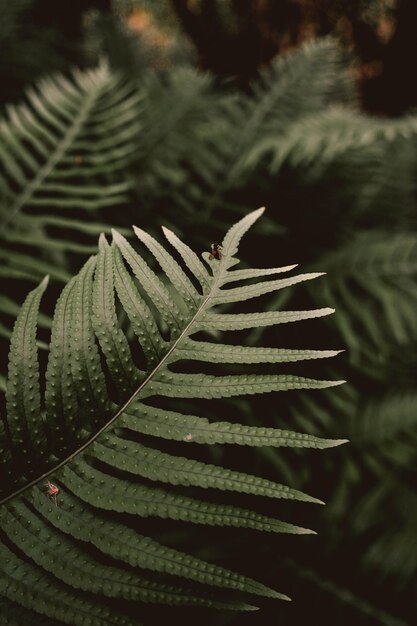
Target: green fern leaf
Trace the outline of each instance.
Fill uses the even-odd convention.
[[[171,231],[167,227],[162,228],[164,234],[169,242],[178,252],[189,269],[199,281],[204,293],[210,288],[210,276],[203,264],[193,250],[192,250]]]
[[[272,138],[283,135],[299,121],[321,111],[333,100],[352,100],[352,89],[345,71],[341,71],[344,65],[343,56],[333,40],[323,39],[302,45],[294,54],[280,55],[274,63],[264,69],[251,86],[251,94],[245,97],[240,94],[224,97],[216,103],[207,139],[200,148],[201,158],[194,148],[188,166],[201,184],[193,194],[193,202],[205,202],[205,210],[213,209],[227,192],[244,184],[250,164],[252,170],[259,160],[255,158],[259,146]],[[317,77],[313,82],[311,76]],[[236,128],[243,130],[237,133]]]
[[[260,478],[216,466],[166,454],[156,450],[152,450],[142,445],[124,440],[113,435],[106,437],[101,437],[99,442],[94,442],[88,453],[95,458],[110,466],[157,481],[177,485],[194,486],[224,490],[228,490],[274,498],[283,498],[323,504],[321,501],[291,488]]]
[[[44,431],[42,422],[39,418],[40,410],[39,368],[37,358],[36,334],[37,320],[37,314],[41,298],[46,288],[49,279],[45,278],[38,287],[31,292],[27,298],[16,321],[10,348],[8,377],[11,382],[7,387],[6,398],[7,402],[8,424],[13,445],[19,449],[19,454],[28,460],[44,450]]]
[[[125,259],[130,266],[134,274],[139,282],[143,287],[171,331],[174,339],[181,334],[182,326],[185,320],[181,312],[171,297],[168,290],[162,282],[149,266],[133,249],[126,239],[117,232],[113,230],[113,239]]]
[[[116,522],[99,518],[83,504],[68,493],[60,508],[60,517],[56,516],[55,508],[45,501],[43,495],[40,491],[32,497],[31,502],[47,521],[64,533],[82,541],[91,543],[102,552],[111,556],[116,559],[127,563],[131,566],[177,576],[205,584],[238,590],[249,593],[266,594],[266,588],[256,581],[216,565],[208,563],[197,558],[159,544],[155,541],[138,533],[130,528]],[[273,591],[269,589],[268,594]]]
[[[294,362],[302,360],[316,359],[333,357],[343,351],[307,350],[298,350],[271,348],[261,348],[241,346],[217,344],[201,341],[197,342],[191,339],[186,339],[178,349],[183,359],[196,360],[217,363],[277,363]]]
[[[104,374],[101,368],[99,352],[95,340],[92,322],[92,282],[96,261],[94,257],[89,259],[77,277],[71,294],[72,302],[70,327],[71,337],[71,371],[74,382],[79,403],[79,412],[86,428],[93,429],[97,427],[106,411],[107,397]]]
[[[54,577],[49,576],[41,569],[19,558],[2,543],[0,543],[0,552],[2,567],[0,574],[0,592],[9,600],[46,616],[74,626],[109,626],[113,624],[119,626],[139,626],[137,621],[134,622],[87,599],[85,595],[81,596],[79,591],[75,592],[71,591]]]
[[[138,376],[134,374],[136,369],[131,356],[127,339],[119,327],[115,304],[112,259],[111,248],[102,234],[99,243],[100,250],[97,262],[93,298],[93,311],[92,322],[96,336],[107,362],[111,376],[120,396],[124,397],[135,388],[138,382]]]
[[[217,443],[225,444],[226,443],[253,446],[263,446],[313,448],[322,449],[339,445],[347,440],[338,440],[324,439],[303,433],[272,428],[254,427],[223,421],[214,422],[210,423],[208,419],[153,407],[137,402],[134,407],[129,407],[121,417],[120,426],[134,431],[159,437],[181,441],[212,444]]]
[[[214,314],[206,313],[201,320],[197,321],[198,330],[208,330],[212,329],[225,331],[228,330],[242,330],[250,328],[263,327],[279,324],[315,318],[325,316],[334,313],[334,309],[326,307],[326,308],[317,309],[306,311],[275,311],[260,313],[222,314]]]
[[[51,339],[48,363],[46,374],[45,411],[51,433],[60,448],[66,448],[66,440],[76,438],[80,427],[80,421],[78,415],[78,399],[71,369],[71,338],[68,332],[71,322],[72,293],[77,279],[73,278],[66,286],[62,292],[56,306],[51,335]]]
[[[335,356],[338,351],[296,350],[211,344],[194,336],[203,328],[212,331],[218,327],[228,330],[273,324],[329,314],[330,310],[244,314],[217,313],[219,302],[238,301],[284,286],[281,280],[229,289],[222,287],[232,281],[240,239],[262,213],[263,208],[241,219],[225,236],[221,260],[211,259],[205,253],[208,271],[193,252],[167,229],[164,233],[185,262],[184,269],[154,238],[137,228],[135,233],[157,260],[165,276],[163,281],[120,233],[114,232],[112,245],[101,235],[98,256],[90,258],[64,289],[58,301],[51,330],[51,343],[45,379],[45,410],[42,410],[36,340],[36,319],[45,280],[28,297],[18,317],[11,345],[7,400],[8,413],[0,433],[2,474],[6,476],[1,513],[2,533],[8,540],[0,544],[4,560],[2,593],[6,600],[45,616],[72,624],[130,624],[130,620],[114,615],[100,605],[100,597],[245,610],[254,608],[247,603],[177,586],[169,581],[155,581],[146,577],[147,570],[229,590],[285,600],[287,596],[249,578],[167,548],[121,524],[116,515],[122,513],[141,518],[155,517],[211,526],[227,526],[281,533],[310,534],[314,531],[243,508],[176,492],[174,487],[217,490],[319,503],[317,498],[275,482],[159,450],[129,437],[132,432],[150,434],[161,443],[165,439],[182,440],[184,448],[192,441],[207,443],[221,442],[254,445],[328,448],[344,442],[274,429],[265,429],[221,422],[210,424],[205,418],[147,406],[142,400],[169,398],[207,399],[301,389],[329,388],[343,381],[318,380],[290,374],[214,374],[181,372],[183,362],[242,363],[282,363]],[[118,308],[124,309],[140,346],[129,342],[119,323]],[[237,281],[277,274],[276,269],[238,274]],[[111,565],[103,563],[83,546],[88,543],[113,560]],[[35,599],[31,589],[44,579],[49,583]],[[284,279],[286,285],[319,275],[314,274]],[[199,280],[201,293],[188,276],[187,269]],[[61,606],[55,608],[52,601],[57,594],[64,599]],[[169,484],[165,490],[153,482]]]
[[[213,526],[227,526],[253,529],[278,533],[303,534],[316,534],[314,531],[256,513],[252,511],[228,505],[221,505],[175,494],[160,488],[150,488],[146,486],[124,481],[97,470],[84,462],[78,461],[73,463],[72,468],[65,467],[60,478],[65,486],[86,503],[110,511],[115,511],[139,515],[143,517],[153,517],[166,518]],[[97,485],[97,489],[91,488]]]
[[[2,530],[12,539],[14,544],[39,566],[63,582],[84,591],[123,598],[127,600],[140,601],[172,605],[185,604],[218,608],[234,608],[226,603],[216,602],[209,598],[194,596],[187,590],[147,580],[122,570],[104,565],[91,558],[73,542],[61,535],[59,537],[51,535],[44,522],[32,513],[28,507],[20,503],[5,507],[6,511],[2,518]],[[108,580],[113,581],[109,586]]]
[[[155,257],[162,269],[170,280],[173,285],[181,296],[190,311],[196,311],[198,307],[201,297],[187,276],[178,264],[154,238],[141,229],[134,227],[134,231],[137,236],[148,248]]]
[[[39,81],[36,86],[28,89],[23,104],[8,107],[6,114],[0,122],[0,198],[0,237],[6,280],[14,272],[14,278],[37,283],[42,276],[49,274],[51,279],[66,283],[71,275],[63,268],[70,268],[74,255],[84,257],[96,252],[95,238],[102,230],[109,231],[109,225],[101,223],[97,216],[103,209],[123,205],[129,197],[131,184],[126,174],[127,168],[138,150],[134,138],[139,129],[139,110],[140,96],[135,85],[127,83],[103,63],[96,69],[85,72],[75,71],[70,79],[60,75]],[[73,232],[83,232],[83,243],[77,242]]]

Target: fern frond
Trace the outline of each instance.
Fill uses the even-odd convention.
[[[228,330],[242,330],[252,328],[263,327],[321,317],[333,314],[335,310],[326,306],[325,308],[302,311],[279,311],[252,313],[234,314],[213,314],[207,313],[202,320],[197,322],[198,330],[207,330],[212,329],[225,331]]]
[[[193,158],[189,165],[200,184],[193,196],[193,202],[202,201],[208,197],[208,209],[213,208],[220,197],[238,185],[242,186],[247,176],[247,159],[267,138],[279,136],[297,121],[322,110],[331,102],[352,100],[352,89],[348,84],[347,74],[341,70],[343,63],[340,51],[332,40],[324,39],[302,45],[295,53],[280,57],[263,71],[252,86],[252,92],[248,98],[237,94],[219,100],[213,111],[213,122],[209,121],[200,133],[205,143],[200,147],[201,157],[193,151]],[[190,188],[196,188],[195,182],[191,179]],[[243,129],[241,133],[236,133],[237,128]],[[308,91],[309,97],[304,96]]]
[[[216,443],[255,446],[262,446],[312,448],[322,449],[339,445],[347,440],[338,440],[324,439],[307,434],[273,428],[253,427],[224,421],[212,422],[205,418],[157,408],[136,402],[135,407],[129,407],[120,419],[120,426],[135,431],[163,438],[189,442],[212,444]]]
[[[387,394],[376,400],[368,401],[363,408],[360,420],[351,423],[349,433],[357,445],[382,446],[391,442],[395,438],[408,431],[411,436],[416,423],[417,417],[415,408],[416,408],[417,397],[414,391],[400,393],[393,393]],[[413,445],[411,440],[409,445]]]
[[[36,86],[28,89],[25,101],[17,106],[10,106],[0,124],[0,167],[2,174],[0,181],[0,236],[4,249],[5,264],[10,272],[20,269],[26,275],[19,277],[36,283],[46,272],[55,280],[66,282],[70,276],[63,268],[70,267],[71,253],[84,257],[95,252],[95,238],[103,228],[97,214],[104,208],[119,206],[127,200],[131,186],[127,176],[127,167],[135,155],[136,143],[133,138],[139,129],[139,109],[140,97],[134,85],[128,84],[103,64],[96,69],[85,72],[75,71],[71,79],[58,75],[39,81]],[[74,231],[84,233],[85,243],[75,243]],[[80,220],[80,211],[85,216]]]
[[[96,209],[103,200],[107,204],[109,197],[119,197],[127,191],[127,182],[95,186],[90,183],[100,178],[112,162],[114,168],[124,168],[133,145],[125,144],[125,135],[133,131],[132,121],[137,124],[132,106],[138,104],[137,96],[131,94],[131,86],[126,86],[103,65],[96,70],[85,73],[74,72],[73,82],[60,76],[42,80],[37,87],[29,89],[27,95],[28,103],[8,109],[8,115],[1,125],[4,153],[4,165],[10,179],[4,180],[3,194],[12,204],[8,209],[2,208],[2,227],[10,223],[28,207],[46,203],[55,208],[70,206],[91,209],[88,198],[95,197]],[[64,177],[77,176],[89,181],[89,185],[67,185],[59,183]],[[122,116],[120,107],[126,106],[125,97],[130,97],[129,108]],[[112,141],[108,141],[109,130],[113,133]],[[24,141],[28,142],[32,153],[27,150]],[[25,215],[22,223],[30,219],[30,215]],[[73,167],[63,170],[63,166],[69,164]],[[19,192],[14,191],[15,184],[20,187]],[[95,137],[93,146],[90,137]],[[107,135],[107,146],[103,143]],[[49,193],[45,199],[43,193]]]
[[[335,107],[315,114],[308,115],[291,125],[282,137],[272,136],[266,137],[248,154],[245,165],[250,169],[265,156],[269,154],[268,167],[270,174],[276,174],[284,162],[290,165],[295,170],[303,169],[305,178],[309,181],[319,180],[326,175],[327,169],[337,164],[342,175],[343,164],[352,183],[362,184],[364,180],[360,175],[360,167],[365,167],[366,175],[372,172],[372,178],[369,182],[368,191],[381,185],[383,181],[378,175],[379,167],[382,176],[383,161],[388,155],[388,150],[394,148],[396,141],[410,139],[416,135],[417,127],[415,116],[410,116],[396,120],[388,120],[381,118],[372,118],[341,107]],[[358,167],[353,169],[356,160]]]
[[[158,74],[150,73],[143,79],[141,92],[143,97],[143,122],[146,132],[141,134],[138,158],[137,189],[147,209],[148,197],[159,199],[167,194],[169,197],[176,196],[180,202],[185,189],[192,194],[193,182],[189,172],[188,159],[191,147],[197,159],[201,158],[202,162],[211,157],[200,140],[201,128],[207,125],[212,110],[217,109],[218,103],[222,98],[214,88],[215,78],[189,67],[173,67],[169,73],[162,78]]]
[[[36,332],[37,324],[37,315],[42,295],[46,287],[49,278],[45,278],[36,289],[31,292],[23,305],[16,322],[10,347],[8,379],[13,383],[8,385],[6,396],[7,403],[8,423],[12,442],[15,448],[19,448],[23,457],[37,455],[44,447],[44,440],[45,434],[39,417],[40,411],[39,367],[37,360]]]
[[[186,521],[196,524],[215,526],[227,526],[253,529],[278,533],[303,534],[316,534],[314,531],[256,513],[252,511],[232,506],[203,501],[192,497],[184,496],[156,487],[150,488],[144,485],[133,483],[113,477],[107,472],[98,471],[86,462],[73,462],[72,469],[66,466],[63,470],[61,479],[63,484],[79,498],[88,504],[105,510],[128,513],[145,517],[156,517],[167,519]],[[98,489],[91,489],[97,485]]]
[[[107,362],[112,379],[121,397],[132,391],[138,381],[138,376],[135,372],[135,366],[132,359],[127,339],[119,327],[115,303],[114,284],[111,249],[104,236],[100,235],[99,252],[95,277],[93,297],[93,307],[92,322],[94,331]]]
[[[343,381],[319,380],[288,374],[227,374],[213,375],[198,371],[198,363],[207,360],[220,366],[224,363],[282,363],[335,356],[338,351],[294,350],[210,344],[195,337],[203,325],[208,331],[220,326],[227,330],[244,327],[278,323],[328,314],[330,310],[268,314],[223,314],[217,311],[223,302],[241,301],[320,274],[305,275],[235,288],[223,287],[233,281],[240,239],[262,213],[263,208],[244,217],[225,235],[221,260],[211,259],[203,252],[207,270],[193,252],[166,228],[164,233],[185,262],[184,267],[152,237],[136,227],[135,234],[161,265],[164,281],[121,234],[114,231],[112,245],[100,236],[98,257],[91,257],[64,289],[58,301],[52,325],[50,350],[45,380],[45,408],[41,404],[36,338],[36,317],[46,280],[30,293],[18,317],[12,341],[7,392],[8,415],[0,432],[3,482],[1,520],[4,558],[9,560],[3,571],[6,582],[2,594],[13,603],[23,594],[22,606],[71,624],[132,623],[122,617],[114,617],[100,605],[100,597],[245,610],[253,607],[232,598],[220,599],[214,594],[180,588],[169,582],[149,580],[141,570],[151,570],[215,587],[284,600],[287,596],[249,578],[167,548],[121,524],[116,515],[122,513],[140,518],[157,517],[203,525],[248,528],[276,533],[311,534],[315,531],[247,509],[177,492],[174,487],[236,492],[266,497],[320,503],[318,499],[283,484],[160,450],[130,438],[131,433],[150,433],[154,439],[182,440],[185,450],[191,441],[322,448],[339,445],[343,440],[327,440],[282,430],[255,428],[224,422],[209,424],[206,418],[149,407],[143,400],[159,403],[164,398],[208,399],[300,389],[329,388]],[[119,322],[118,309],[125,310],[139,344],[130,344]],[[111,564],[103,563],[82,544],[87,543],[114,559]],[[52,597],[59,593],[63,598],[62,608],[74,602],[71,611],[52,608]],[[51,582],[35,600],[30,585],[42,585],[42,577]],[[52,483],[54,503],[49,499],[41,482],[47,479]],[[181,371],[185,361],[195,364],[192,373]],[[274,270],[256,270],[258,277],[276,274]],[[254,274],[237,275],[236,280],[254,279]],[[198,290],[188,272],[201,283]],[[167,483],[166,490],[154,483]]]
[[[64,533],[82,541],[91,543],[102,552],[118,560],[143,569],[178,576],[204,584],[228,588],[250,593],[254,589],[266,593],[266,588],[258,582],[214,564],[210,564],[200,559],[160,544],[149,537],[141,535],[132,529],[113,520],[109,521],[98,517],[82,503],[68,493],[60,508],[60,517],[56,516],[54,508],[45,499],[41,491],[38,491],[30,501],[48,522]]]
[[[183,359],[218,363],[277,363],[294,362],[302,360],[316,359],[334,357],[342,351],[308,350],[298,350],[271,348],[263,348],[229,345],[226,349],[221,345],[202,341],[196,342],[191,339],[187,339],[179,348]]]
[[[393,341],[400,345],[404,344],[415,336],[416,328],[415,308],[417,296],[417,290],[415,284],[417,249],[417,239],[413,233],[401,233],[391,234],[375,231],[370,231],[359,234],[337,250],[321,257],[320,262],[327,272],[328,278],[325,285],[320,285],[317,291],[309,290],[315,302],[338,302],[338,322],[345,344],[349,346],[349,351],[352,362],[367,368],[367,363],[374,360],[375,349],[379,352],[389,351]],[[368,304],[365,311],[362,305],[364,294],[368,297]],[[375,323],[376,317],[380,323]]]
[[[249,475],[181,457],[174,456],[155,450],[150,449],[140,444],[119,438],[114,435],[104,436],[94,443],[88,453],[94,458],[109,466],[156,481],[177,485],[194,486],[227,490],[275,498],[293,499],[308,502],[323,503],[317,499],[283,485]]]
[[[110,597],[114,596],[129,600],[172,605],[185,604],[218,608],[233,608],[229,605],[202,597],[194,596],[187,590],[147,580],[123,570],[107,566],[90,557],[73,542],[61,535],[57,536],[51,535],[43,520],[34,515],[27,506],[19,503],[7,507],[2,519],[2,528],[6,535],[13,538],[13,543],[39,566],[63,582],[77,589]],[[113,584],[108,584],[109,579]]]
[[[97,626],[109,626],[113,624],[120,626],[139,626],[137,621],[133,622],[127,618],[117,614],[105,607],[91,601],[79,591],[75,592],[57,580],[56,577],[48,576],[45,571],[20,558],[5,546],[3,541],[0,545],[0,553],[2,565],[0,580],[0,590],[3,596],[7,599],[33,611],[68,624],[76,626],[87,626],[93,624]]]

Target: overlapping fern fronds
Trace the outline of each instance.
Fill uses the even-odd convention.
[[[218,198],[221,204],[231,189],[241,186],[246,174],[242,166],[247,155],[266,138],[285,132],[297,120],[323,109],[334,99],[343,100],[348,91],[340,52],[330,40],[304,46],[299,52],[279,60],[252,85],[252,93],[247,95],[218,88],[212,76],[202,75],[190,68],[175,68],[167,77],[143,72],[137,81],[123,79],[104,64],[95,70],[74,73],[71,79],[58,75],[44,79],[28,91],[24,102],[18,106],[10,106],[1,124],[0,228],[3,294],[9,294],[9,280],[20,281],[23,290],[47,273],[53,281],[66,282],[79,262],[94,251],[96,235],[114,225],[122,229],[132,222],[129,204],[135,194],[135,210],[146,223],[152,222],[155,210],[174,224],[176,209],[186,210],[190,222],[206,221]],[[11,321],[18,311],[17,301],[5,295],[0,302],[2,336],[9,337]],[[136,163],[134,171],[128,169],[132,160]],[[308,88],[309,98],[301,94]]]
[[[166,76],[149,73],[142,76],[140,83],[143,100],[143,127],[138,139],[138,156],[134,182],[138,192],[138,199],[141,204],[141,213],[145,214],[154,207],[157,202],[167,201],[188,210],[191,217],[195,209],[184,201],[184,196],[200,196],[201,190],[194,181],[189,162],[190,156],[202,165],[201,175],[210,170],[210,162],[211,156],[203,140],[209,124],[218,118],[217,114],[222,102],[229,101],[230,97],[222,95],[215,87],[214,77],[208,74],[203,74],[190,67],[179,67],[174,69]]]
[[[343,55],[331,39],[323,40],[302,46],[297,52],[279,58],[254,81],[249,94],[216,87],[213,78],[190,70],[176,69],[166,78],[151,81],[152,91],[160,97],[152,98],[151,92],[149,125],[156,128],[157,147],[152,150],[152,161],[144,164],[147,187],[169,196],[176,203],[193,214],[197,204],[203,207],[205,219],[230,190],[241,188],[247,177],[245,166],[247,157],[268,138],[282,135],[297,121],[326,109],[333,102],[350,102],[353,98],[351,86],[344,68]],[[141,193],[142,181],[139,177],[138,189]]]
[[[256,171],[257,176],[267,174],[273,180],[283,167],[298,175],[299,185],[314,190],[317,185],[323,195],[327,194],[328,205],[332,206],[334,193],[346,211],[345,226],[360,226],[371,223],[404,225],[404,220],[415,218],[414,201],[417,189],[413,172],[417,156],[416,149],[417,119],[415,115],[410,115],[399,120],[372,118],[352,109],[338,105],[302,117],[279,134],[272,134],[254,143],[245,158],[242,168],[248,172]],[[402,203],[400,211],[396,206],[400,196]],[[369,212],[365,222],[361,221],[365,212]],[[337,180],[337,187],[331,184]]]
[[[125,203],[130,185],[127,168],[135,153],[137,144],[133,138],[139,127],[138,103],[140,98],[133,85],[127,83],[102,64],[96,69],[84,73],[76,71],[70,79],[60,75],[43,79],[34,87],[27,90],[26,101],[18,106],[10,106],[0,125],[0,198],[1,276],[3,280],[38,282],[47,272],[54,280],[65,282],[71,275],[71,258],[75,255],[91,254],[95,249],[95,239],[103,229],[108,230],[104,211]],[[13,300],[4,297],[1,304],[1,313],[14,316],[19,308]],[[5,282],[4,293],[10,292]],[[6,336],[9,328],[2,326]]]
[[[209,360],[220,371],[229,364],[287,363],[335,356],[336,351],[247,347],[209,341],[208,331],[232,331],[291,322],[328,315],[332,309],[249,313],[221,312],[224,304],[239,303],[319,276],[314,273],[275,278],[295,267],[235,270],[239,240],[262,213],[262,209],[249,214],[229,230],[224,239],[221,260],[211,259],[208,252],[203,253],[205,263],[170,230],[163,230],[181,265],[158,241],[137,227],[134,233],[159,263],[166,281],[160,279],[120,233],[114,232],[111,246],[102,234],[97,258],[91,256],[78,275],[66,285],[56,305],[45,382],[45,403],[41,399],[36,342],[37,313],[47,279],[28,295],[18,317],[11,342],[7,388],[7,416],[1,423],[1,584],[2,604],[11,616],[38,614],[70,624],[132,624],[138,622],[109,610],[102,597],[138,601],[250,610],[246,597],[255,595],[285,599],[283,595],[252,579],[161,545],[124,523],[126,513],[133,519],[159,517],[212,526],[233,526],[279,533],[311,533],[308,529],[232,505],[217,503],[199,492],[187,495],[176,486],[218,489],[273,498],[320,502],[314,497],[275,482],[194,460],[187,454],[195,444],[219,442],[255,446],[330,448],[343,442],[278,429],[250,427],[183,413],[175,408],[176,399],[210,399],[301,389],[319,389],[334,386],[341,381],[318,380],[287,374],[207,374],[197,365]],[[130,346],[119,324],[118,312],[121,307],[129,319],[139,343]],[[160,449],[165,438],[180,442],[184,451],[178,456]],[[178,588],[169,575],[206,586],[206,591]],[[56,503],[47,498],[45,480],[60,488]],[[227,598],[216,596],[215,587],[232,592]],[[162,573],[166,578],[155,580],[147,571]],[[191,374],[183,364],[195,363]],[[264,281],[252,282],[262,277],[272,277]]]
[[[328,42],[315,42],[269,69],[247,96],[226,85],[221,88],[212,78],[187,69],[174,69],[164,76],[141,77],[141,129],[132,117],[126,141],[137,149],[135,217],[103,205],[98,212],[77,208],[26,206],[21,213],[30,217],[31,231],[7,225],[11,235],[39,238],[45,245],[9,242],[3,272],[22,283],[21,293],[46,273],[65,283],[78,263],[79,255],[88,255],[96,247],[93,238],[110,224],[136,222],[153,228],[160,218],[172,228],[179,211],[184,216],[174,227],[193,232],[193,242],[215,240],[225,223],[251,205],[268,203],[272,210],[256,231],[267,236],[255,255],[268,254],[268,246],[280,233],[279,249],[283,259],[294,260],[294,247],[309,272],[318,269],[328,272],[327,281],[315,281],[307,307],[334,305],[339,310],[333,325],[348,353],[341,367],[329,368],[327,376],[353,379],[339,394],[307,394],[295,416],[297,427],[320,436],[342,432],[354,442],[333,474],[338,483],[328,515],[328,539],[336,526],[340,530],[339,543],[334,543],[333,557],[337,574],[341,559],[347,559],[346,541],[361,542],[369,531],[375,539],[364,555],[364,562],[372,564],[373,571],[395,572],[406,585],[412,578],[417,566],[415,552],[406,549],[415,528],[412,488],[404,487],[414,468],[414,371],[416,362],[411,349],[415,336],[415,246],[416,166],[415,115],[399,120],[375,119],[344,108],[327,109],[327,104],[345,99],[346,75],[340,52]],[[184,429],[182,421],[167,433],[160,428],[161,439],[173,439],[193,450],[187,438],[230,444],[242,430],[230,421],[196,422],[189,418]],[[262,411],[255,418],[248,414],[245,424],[257,423],[259,430],[245,441],[258,445],[274,435]],[[17,301],[10,298],[9,282],[5,282],[0,308],[6,316],[3,332],[7,335],[18,310]],[[91,172],[78,150],[71,150],[72,160],[58,168],[77,167],[79,173],[67,182],[80,186],[91,184],[80,172]],[[165,413],[177,421],[176,411],[140,416],[142,434],[151,437],[154,427],[166,424]],[[102,171],[95,192],[102,199],[103,184],[127,181],[125,167],[115,173]],[[284,289],[270,309],[295,308],[298,294]],[[352,512],[359,482],[371,493],[370,482],[375,481],[375,497],[360,500]],[[15,622],[31,623],[27,611],[14,605]],[[51,99],[65,99],[59,88],[48,93],[47,111],[55,108]],[[7,172],[10,201],[22,191]],[[50,132],[58,132],[28,103],[34,117]],[[33,151],[26,138],[22,140],[18,163]],[[394,523],[383,528],[378,523],[389,506]],[[355,583],[361,577],[354,551],[350,565]],[[54,240],[72,242],[75,235],[78,245],[55,249]],[[39,325],[46,328],[51,320],[40,314]],[[255,345],[257,329],[253,329],[247,345]],[[114,195],[117,209],[127,194]],[[205,360],[216,363],[214,348]],[[105,88],[98,108],[105,109]],[[290,436],[291,444],[304,440]],[[314,558],[305,567],[315,569]],[[349,625],[352,620],[350,614],[343,616]],[[286,428],[277,418],[274,426]],[[91,141],[85,155],[95,147]],[[207,208],[219,206],[211,215]],[[297,477],[297,468],[287,474]],[[7,124],[14,129],[11,115]],[[49,198],[50,190],[39,196]]]
[[[404,347],[417,333],[417,322],[415,314],[415,308],[417,301],[417,236],[412,232],[390,234],[374,230],[358,233],[337,250],[321,256],[315,263],[322,263],[328,275],[326,286],[318,288],[317,293],[310,292],[315,302],[326,301],[337,302],[339,314],[338,323],[345,345],[349,345],[349,354],[352,364],[359,366],[371,376],[380,377],[381,366],[392,349],[393,344]],[[362,305],[364,295],[367,299],[366,311]]]

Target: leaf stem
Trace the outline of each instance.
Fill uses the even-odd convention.
[[[187,334],[190,328],[195,322],[198,317],[204,310],[217,289],[218,284],[223,274],[222,270],[224,266],[223,260],[219,264],[218,270],[213,277],[212,289],[202,301],[199,307],[178,337],[161,360],[134,392],[119,409],[113,417],[76,450],[54,467],[0,501],[0,505],[4,504],[13,498],[16,497],[39,482],[48,478],[55,472],[68,463],[86,449],[105,431],[117,420],[138,396],[145,386],[163,366],[177,347],[181,341]]]

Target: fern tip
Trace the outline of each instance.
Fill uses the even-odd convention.
[[[335,440],[330,439],[328,440],[327,441],[327,447],[337,447],[344,444],[349,443],[349,439],[333,439]]]
[[[346,383],[348,381],[344,380],[336,380],[334,381],[325,381],[328,383],[328,387],[333,387],[341,385]]]
[[[144,235],[146,235],[146,232],[142,229],[134,225],[132,225],[132,227],[136,235],[140,238]]]
[[[319,499],[302,492],[298,492],[300,495],[299,501],[314,504],[318,504],[323,505],[326,503]],[[301,529],[304,530],[306,529]]]
[[[285,594],[279,592],[269,587],[262,585],[263,589],[263,591],[262,595],[269,598],[287,601],[293,601],[290,597]]]
[[[124,240],[123,236],[116,230],[112,228],[111,231],[112,237],[114,242],[120,242]]]
[[[272,588],[257,581],[251,581],[255,584],[247,587],[246,591],[252,594],[256,594],[256,595],[265,597],[273,599],[277,599],[291,601],[291,599],[286,595],[279,592]]]
[[[291,602],[292,600],[290,597],[285,594],[280,593],[273,590],[271,590],[273,593],[271,595],[273,598],[285,601]]]
[[[100,249],[106,246],[106,243],[108,246],[108,243],[105,235],[102,231],[99,236],[99,247]]]

